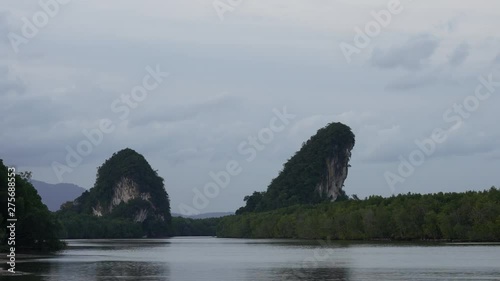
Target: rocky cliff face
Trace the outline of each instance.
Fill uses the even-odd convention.
[[[136,211],[134,215],[134,221],[139,222],[143,222],[147,218],[149,213],[148,209],[155,209],[155,207],[151,201],[151,194],[148,192],[140,192],[138,184],[131,179],[127,177],[122,177],[115,185],[113,188],[113,195],[110,201],[110,204],[106,207],[102,207],[99,201],[92,209],[93,215],[98,216],[103,216],[103,214],[111,214],[116,206],[118,206],[123,203],[125,204],[132,200],[137,199],[143,200],[149,204],[148,208],[142,208]],[[166,219],[162,216],[158,217],[162,220]]]
[[[168,195],[164,188],[163,179],[152,169],[143,156],[130,149],[125,149],[116,153],[101,166],[98,169],[97,178],[94,187],[75,200],[71,206],[78,212],[90,214],[100,217],[107,217],[123,219],[147,225],[156,229],[166,229],[170,224],[171,218],[169,200]]]
[[[326,165],[326,169],[323,181],[317,185],[316,190],[322,198],[326,198],[334,202],[340,194],[343,187],[348,174],[349,160],[351,156],[351,151],[353,147],[348,147],[344,149],[343,153],[337,154],[325,159]]]
[[[348,174],[349,162],[355,142],[354,135],[349,127],[341,123],[331,123],[318,130],[316,134],[304,143],[300,150],[285,163],[283,169],[277,177],[273,179],[265,192],[256,192],[249,196],[245,197],[246,205],[238,210],[236,214],[255,211],[266,211],[298,204],[313,204],[328,200],[335,201],[343,191],[344,183]]]

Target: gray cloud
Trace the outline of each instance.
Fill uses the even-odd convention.
[[[401,91],[414,90],[419,88],[436,86],[437,85],[454,85],[458,83],[451,75],[449,66],[457,67],[463,64],[469,56],[470,52],[470,45],[464,42],[459,45],[453,50],[452,54],[447,57],[449,63],[441,65],[435,65],[419,72],[413,72],[407,73],[400,77],[388,83],[385,90],[394,91]]]
[[[411,90],[423,87],[431,87],[439,81],[435,75],[428,74],[427,74],[414,76],[415,75],[408,76],[408,75],[400,78],[389,83],[386,87],[387,90],[392,91],[404,91]]]
[[[494,59],[493,62],[496,64],[500,64],[500,53],[498,54],[497,55]]]
[[[4,10],[0,10],[0,52],[4,53],[0,59],[0,96],[3,96],[7,94],[22,94],[26,91],[26,86],[24,82],[18,74],[14,72],[10,65],[12,62],[9,58],[10,53],[11,55],[10,45],[8,37],[8,33],[12,30],[10,23],[11,12]]]
[[[384,50],[377,48],[374,49],[371,57],[371,64],[378,67],[390,69],[393,68],[400,68],[414,71],[423,68],[426,64],[428,59],[432,56],[439,45],[439,40],[431,35],[421,35],[410,38],[404,45],[397,46]]]
[[[449,33],[452,33],[458,31],[458,27],[460,23],[460,19],[461,21],[464,17],[464,14],[462,13],[459,14],[452,17],[448,20],[444,22],[442,22],[436,25],[437,29],[441,29]]]
[[[54,161],[64,162],[66,145],[73,147],[84,138],[82,129],[94,129],[101,118],[116,120],[116,127],[72,173],[65,175],[64,180],[88,187],[94,183],[96,167],[118,150],[130,147],[143,154],[166,181],[172,204],[172,210],[177,211],[178,204],[192,202],[192,188],[202,186],[211,180],[208,172],[224,170],[228,160],[236,159],[243,165],[243,171],[204,211],[232,211],[243,204],[242,198],[256,190],[264,190],[283,165],[316,130],[330,122],[342,121],[352,127],[357,137],[346,191],[363,196],[375,194],[387,195],[389,191],[383,177],[384,170],[397,168],[398,155],[406,155],[415,149],[414,139],[427,137],[432,129],[443,124],[442,112],[474,92],[479,75],[488,73],[492,56],[499,50],[498,39],[476,50],[477,43],[497,35],[490,28],[497,25],[499,10],[470,4],[493,16],[485,20],[475,20],[476,15],[468,13],[468,21],[442,21],[456,13],[443,14],[453,2],[446,0],[425,8],[415,6],[412,12],[422,17],[406,17],[404,26],[393,26],[371,42],[390,47],[376,48],[368,62],[375,67],[355,63],[346,64],[345,59],[333,51],[336,34],[350,34],[364,5],[352,6],[346,11],[334,1],[319,2],[276,0],[276,6],[257,0],[233,13],[221,24],[210,3],[197,9],[181,1],[150,0],[146,6],[132,1],[107,0],[105,5],[93,0],[75,9],[65,9],[15,56],[9,44],[0,43],[0,53],[7,53],[0,60],[0,112],[0,158],[34,172],[36,178],[50,182],[57,181],[50,165]],[[483,188],[498,182],[497,174],[483,172],[499,165],[497,124],[500,99],[493,94],[466,122],[470,125],[460,130],[432,156],[439,164],[431,175],[432,160],[421,166],[411,180],[416,183],[409,192],[461,191],[472,187]],[[158,64],[173,75],[134,109],[127,120],[121,121],[110,107],[112,102],[141,82],[145,66]],[[250,162],[236,150],[239,144],[269,124],[273,108],[287,107],[298,117]],[[12,15],[33,14],[33,1],[18,0],[0,16],[0,35],[9,31]],[[293,20],[277,16],[285,5]],[[457,39],[471,44],[463,47]],[[466,11],[462,2],[457,9]],[[451,65],[461,65],[459,72]],[[500,53],[495,60],[500,65]],[[470,170],[482,172],[471,175]]]
[[[444,143],[436,145],[436,149],[434,153],[426,158],[430,159],[458,157],[467,157],[478,156],[483,159],[490,158],[490,154],[499,148],[495,140],[499,138],[498,134],[491,134],[487,136],[481,136],[475,135],[464,137],[465,133],[470,130],[464,129],[466,131],[457,136],[450,135],[449,137]],[[401,156],[407,159],[409,154],[414,151],[420,149],[415,145],[415,140],[421,141],[429,137],[430,133],[411,138],[402,136],[398,138],[389,141],[381,146],[371,154],[367,155],[361,159],[373,163],[387,162],[385,163],[396,163],[400,161],[399,157]]]
[[[470,46],[466,43],[462,43],[454,50],[452,54],[449,58],[449,64],[455,67],[460,65],[464,63],[465,59],[466,60],[470,53]]]
[[[210,118],[214,118],[219,114],[228,114],[227,110],[240,110],[245,101],[243,98],[229,95],[221,95],[204,100],[178,105],[168,105],[168,98],[165,98],[167,105],[163,107],[163,110],[147,112],[138,117],[131,120],[129,124],[131,128],[139,126],[145,126],[151,123],[159,122],[160,123],[177,122],[189,120],[192,120],[201,115],[210,115]]]
[[[4,10],[0,10],[0,43],[5,43],[5,44],[9,43],[8,34],[11,30],[12,31],[9,19],[11,15],[9,11]]]
[[[0,96],[2,96],[11,93],[18,94],[22,94],[26,91],[26,86],[24,82],[18,75],[14,74],[12,70],[6,65],[0,65]]]

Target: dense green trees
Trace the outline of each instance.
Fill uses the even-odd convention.
[[[132,149],[126,148],[114,154],[108,159],[98,169],[94,187],[84,193],[73,202],[69,202],[63,205],[58,215],[62,222],[65,229],[64,237],[75,238],[113,238],[150,237],[166,237],[172,235],[170,205],[169,198],[164,186],[164,180],[152,168],[143,156]],[[102,218],[93,217],[95,209],[99,211]],[[113,227],[123,230],[123,236],[119,235]],[[96,226],[94,231],[89,228]],[[145,216],[140,218],[141,214]],[[78,221],[80,225],[74,222]]]
[[[216,236],[216,231],[220,218],[191,219],[189,218],[173,217],[172,220],[172,229],[173,231],[172,236]]]
[[[106,218],[85,214],[78,214],[58,213],[57,216],[61,222],[62,226],[60,233],[61,238],[68,239],[83,239],[126,238],[143,238],[143,230],[142,225],[128,220],[115,218]]]
[[[155,221],[146,221],[142,223],[136,223],[122,218],[102,217],[97,217],[92,215],[82,214],[73,214],[58,212],[56,217],[62,222],[62,227],[60,231],[61,238],[68,239],[86,239],[141,238],[148,235],[144,232],[144,228],[153,230],[157,227],[162,227],[164,224],[153,222]],[[219,218],[193,219],[178,217],[173,217],[171,226],[168,230],[168,236],[216,236],[216,228],[220,219]]]
[[[383,198],[379,196],[372,196],[364,200],[349,200],[331,203],[323,203],[316,205],[297,205],[268,212],[250,213],[222,218],[217,230],[217,237],[282,238],[327,238],[345,240],[380,239],[409,240],[429,240],[434,239],[476,241],[500,241],[500,190],[493,187],[484,192],[442,193],[424,195],[416,194],[399,195],[388,198]]]
[[[50,251],[61,249],[65,244],[59,240],[58,232],[62,229],[60,223],[56,220],[54,216],[42,202],[40,197],[34,187],[26,179],[16,174],[15,179],[15,203],[15,217],[17,220],[15,230],[16,236],[15,245],[16,249]],[[0,159],[0,204],[1,208],[0,215],[0,239],[2,247],[7,245],[5,228],[6,229],[8,214],[7,210],[8,192],[8,169]]]
[[[348,164],[350,157],[350,152],[354,146],[355,142],[354,135],[349,127],[341,123],[331,123],[320,130],[306,142],[298,152],[285,163],[283,169],[276,178],[272,180],[266,192],[254,192],[252,195],[245,197],[246,205],[238,210],[237,214],[256,211],[266,211],[298,204],[308,204],[317,203],[330,200],[328,196],[317,189],[318,185],[323,184],[328,185],[327,181],[333,181],[332,177],[341,178],[340,173],[347,172]],[[333,162],[334,167],[328,167],[329,162]]]

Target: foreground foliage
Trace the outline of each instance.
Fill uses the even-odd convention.
[[[222,218],[217,230],[217,237],[260,238],[293,238],[316,239],[328,238],[343,240],[359,240],[382,239],[405,240],[450,240],[473,241],[500,241],[500,190],[493,187],[487,191],[458,193],[441,193],[424,195],[416,194],[399,195],[388,198],[377,196],[372,196],[364,200],[352,200],[314,205],[297,205],[268,212],[256,213],[250,213]]]
[[[54,251],[64,248],[64,243],[59,240],[59,232],[61,226],[54,216],[42,202],[36,190],[28,180],[18,175],[15,176],[15,202],[10,202],[15,204],[15,218],[18,220],[15,223],[15,245],[8,245],[6,229],[8,214],[7,210],[8,190],[8,169],[0,159],[0,204],[2,207],[0,213],[0,242],[2,247],[14,247],[18,250],[27,251]]]

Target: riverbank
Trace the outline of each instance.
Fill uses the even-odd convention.
[[[317,205],[299,205],[267,212],[253,212],[221,218],[217,231],[217,236],[229,238],[276,238],[317,239],[375,241],[379,240],[398,241],[487,242],[500,242],[500,190],[493,187],[486,191],[457,193],[415,194],[400,195],[387,198],[372,196],[364,200],[349,200],[341,202],[325,203]]]

